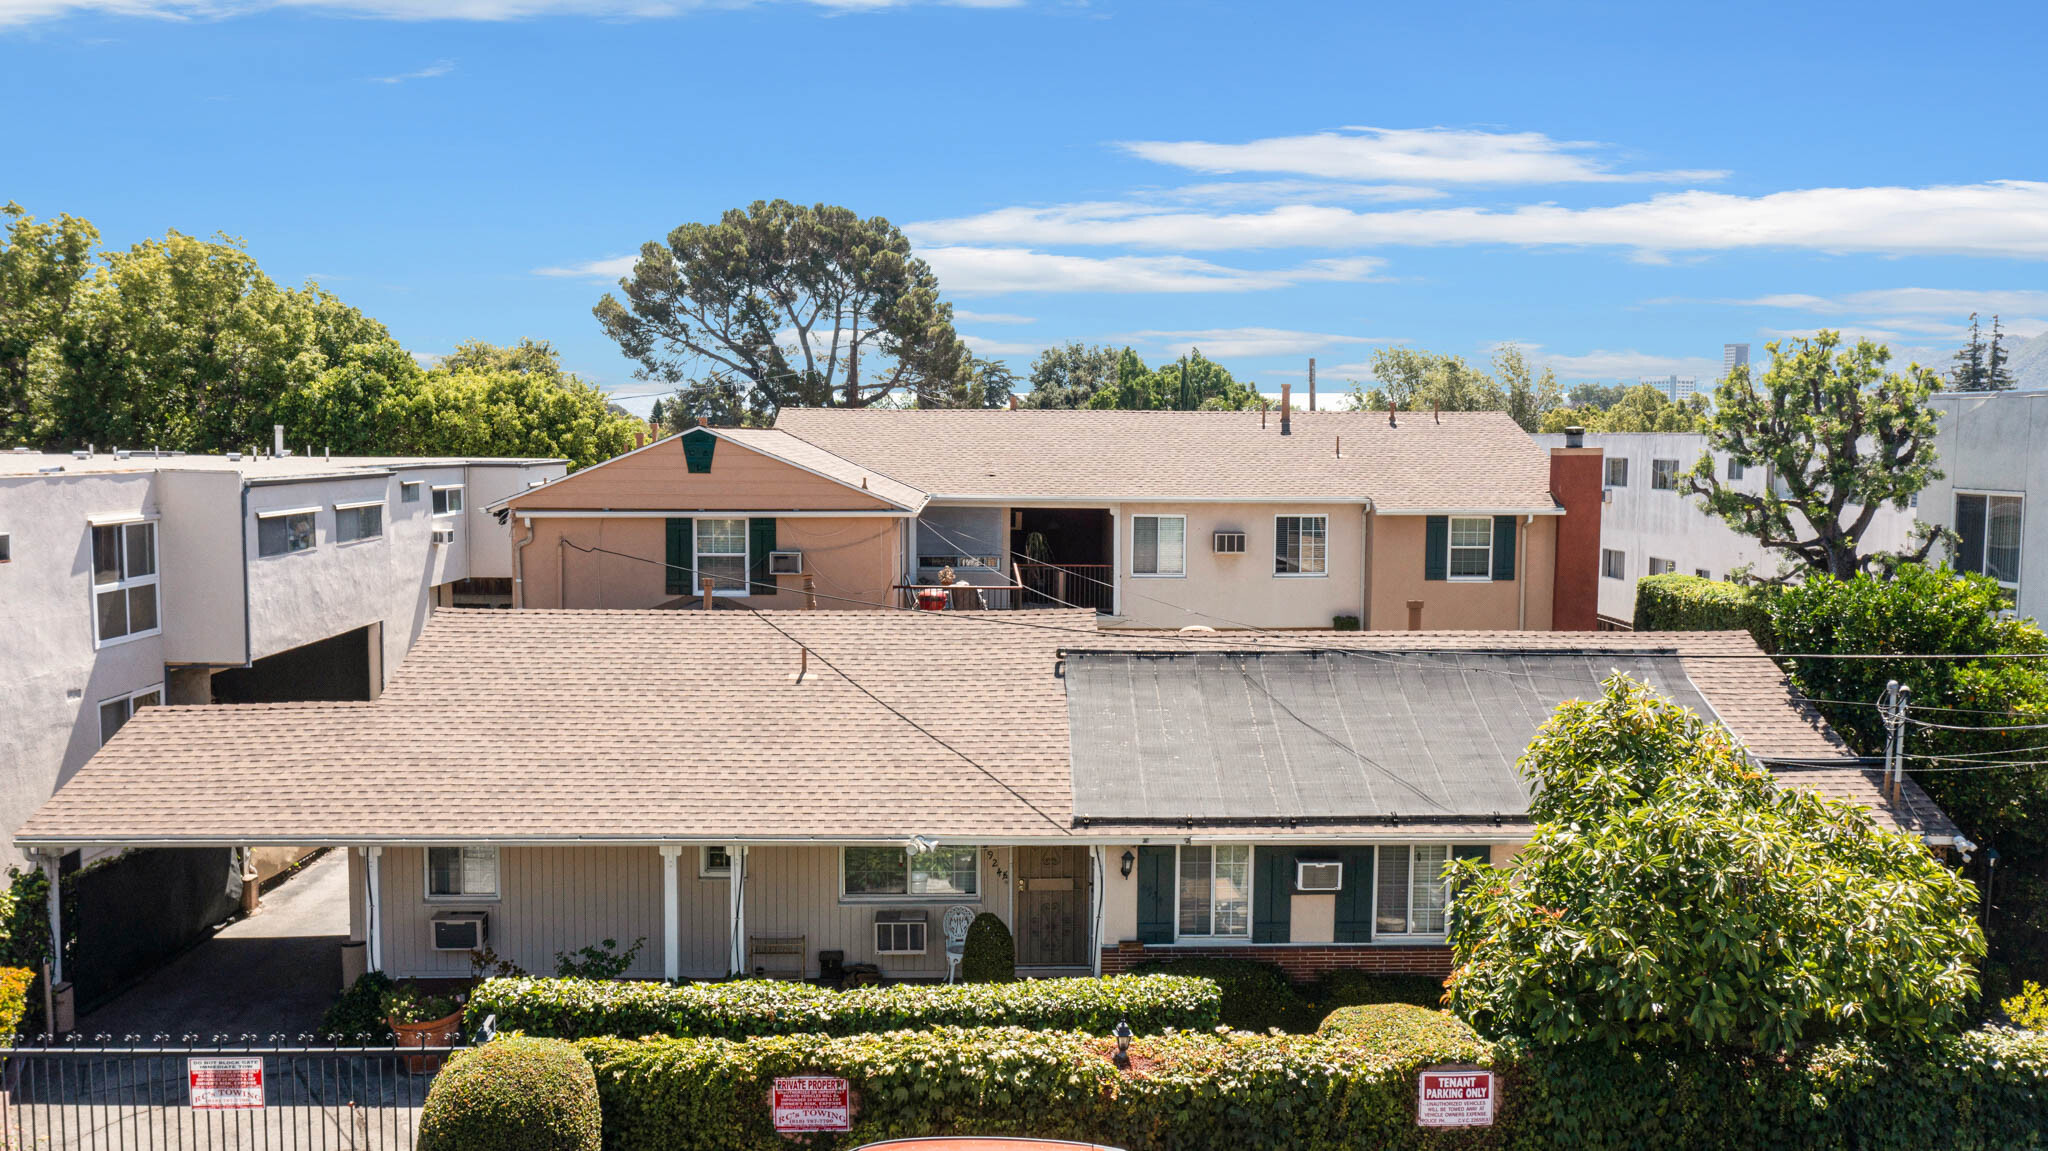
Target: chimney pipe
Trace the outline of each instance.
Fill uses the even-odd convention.
[[[1441,406],[1440,401],[1433,405],[1433,417],[1436,424],[1441,424]]]
[[[1396,416],[1397,406],[1390,400],[1388,411],[1388,427],[1398,427]]]
[[[1013,394],[1008,397],[1008,410],[1014,411],[1018,409],[1017,397]]]
[[[1570,426],[1565,429],[1565,446],[1569,449],[1580,449],[1584,447],[1584,441],[1585,429],[1581,426]]]
[[[1307,394],[1307,407],[1309,411],[1316,411],[1316,361],[1314,357],[1310,357],[1308,361]]]
[[[708,417],[701,415],[696,418],[696,423],[698,427],[708,427]]]
[[[284,424],[273,424],[273,456],[282,457],[286,455],[284,435]]]
[[[1408,616],[1408,631],[1422,631],[1422,616],[1425,600],[1407,600],[1406,604]]]
[[[1283,383],[1281,397],[1280,434],[1284,436],[1291,435],[1291,384]]]

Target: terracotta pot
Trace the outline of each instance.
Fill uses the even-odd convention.
[[[463,1015],[462,1010],[440,1019],[417,1023],[401,1023],[392,1018],[387,1020],[393,1032],[398,1047],[437,1047],[452,1046],[459,1037]],[[414,1074],[430,1073],[438,1070],[446,1057],[442,1054],[407,1056],[407,1071]]]
[[[920,609],[928,611],[943,611],[948,607],[950,596],[947,590],[936,588],[925,588],[917,591],[917,604]]]

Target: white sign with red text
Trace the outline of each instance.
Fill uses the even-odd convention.
[[[780,1132],[845,1132],[851,1129],[851,1095],[849,1081],[843,1078],[822,1076],[777,1077],[771,1091],[771,1108],[774,1129]]]
[[[1495,1098],[1493,1073],[1489,1070],[1448,1068],[1423,1071],[1420,1076],[1417,1112],[1418,1125],[1428,1127],[1491,1126],[1494,1118]]]
[[[265,1107],[263,1059],[259,1056],[188,1057],[188,1079],[191,1107],[195,1109],[259,1109]]]

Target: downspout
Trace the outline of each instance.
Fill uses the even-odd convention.
[[[532,543],[537,534],[537,527],[531,517],[523,517],[527,531],[525,539],[514,539],[514,602],[513,606],[515,610],[524,608],[523,564],[523,550]]]
[[[1530,574],[1527,563],[1528,555],[1528,534],[1533,525],[1534,513],[1526,515],[1524,525],[1516,546],[1519,553],[1517,572],[1519,577],[1518,598],[1518,630],[1526,630],[1527,591]]]
[[[558,609],[566,609],[566,538],[558,535]]]
[[[241,518],[238,524],[241,553],[241,580],[243,587],[243,603],[245,654],[244,668],[253,667],[253,634],[249,584],[250,572],[248,560],[249,483],[245,474],[242,481],[240,498]]]
[[[1374,514],[1375,510],[1373,502],[1369,496],[1361,506],[1362,534],[1361,547],[1362,551],[1360,628],[1364,631],[1372,630],[1372,609],[1371,605]]]

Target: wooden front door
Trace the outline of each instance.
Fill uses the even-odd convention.
[[[1020,966],[1087,966],[1089,888],[1087,848],[1019,846],[1013,849],[1016,888],[1017,962]]]

